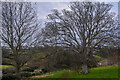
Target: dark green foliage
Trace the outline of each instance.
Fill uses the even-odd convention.
[[[113,55],[118,54],[120,53],[120,48],[119,47],[117,48],[110,48],[104,47],[106,48],[101,48],[96,52],[96,56],[97,55],[103,58],[107,58],[111,56],[115,56]]]
[[[28,72],[25,72],[21,74],[21,77],[25,77],[23,78],[28,77],[32,76],[32,74]]]
[[[14,79],[18,80],[19,79],[16,74],[8,73],[10,74],[5,74],[2,76],[2,80],[16,80]],[[22,73],[21,74],[21,78],[27,78],[32,76],[41,75],[43,73],[37,73],[31,72],[33,73],[29,72],[24,72]]]
[[[19,78],[15,75],[11,74],[5,74],[2,76],[2,80],[14,80]]]
[[[35,72],[31,73],[32,76],[41,75],[44,73],[33,73]]]
[[[16,72],[14,71],[16,71],[14,67],[10,67],[12,68],[6,68],[2,70],[2,73],[5,74],[11,73],[12,74]]]
[[[33,72],[35,72],[33,71],[39,67],[40,66],[35,65],[31,66],[22,68],[22,71]]]
[[[10,65],[14,62],[13,61],[7,58],[2,58],[2,65]]]

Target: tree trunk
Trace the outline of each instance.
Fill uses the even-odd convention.
[[[87,74],[88,72],[88,68],[87,64],[83,64],[82,67],[82,72],[83,74]]]
[[[17,68],[17,74],[18,78],[21,78],[20,68]]]
[[[82,72],[83,74],[87,74],[88,72],[87,59],[87,51],[84,47],[83,52],[83,61],[82,68]]]

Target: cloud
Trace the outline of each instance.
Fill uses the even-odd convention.
[[[42,19],[43,21],[43,23],[46,19],[48,14],[52,13],[52,11],[50,10],[55,9],[61,10],[64,9],[69,9],[68,4],[69,6],[69,2],[37,2],[37,9],[38,15],[38,19]],[[113,5],[112,9],[110,10],[113,12],[118,13],[118,2],[107,2],[105,3],[109,3]]]
[[[118,2],[111,2],[110,4],[114,5],[113,6],[111,10],[111,11],[116,13],[117,15],[118,13]]]
[[[66,2],[37,2],[37,10],[39,19],[46,19],[46,16],[52,12],[51,10],[54,9],[62,10],[63,9],[68,9],[68,3]]]

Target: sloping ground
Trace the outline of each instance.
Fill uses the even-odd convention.
[[[92,68],[89,70],[91,72],[88,74],[78,74],[80,75],[76,74],[73,74],[69,75],[69,78],[118,78],[118,66],[116,65],[114,66],[108,66],[104,67]]]
[[[42,78],[50,76],[53,76],[55,74],[51,74],[47,73],[47,74],[35,76],[31,77],[32,78]]]
[[[66,71],[59,77],[62,78],[69,78],[69,73],[70,72]]]
[[[10,68],[14,66],[8,65],[0,65],[0,69]]]
[[[89,69],[90,73],[88,74],[77,74],[76,72],[72,71],[67,71],[69,70],[63,71],[65,70],[61,71],[50,73],[54,75],[51,76],[50,74],[48,77],[46,75],[45,78],[118,78],[118,65],[113,65],[115,66],[111,66],[101,67],[93,68]],[[42,78],[40,77],[35,77],[38,78]]]

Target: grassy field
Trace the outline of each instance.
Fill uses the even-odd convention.
[[[79,74],[81,75],[75,74],[71,74],[70,72],[69,78],[118,78],[118,66],[109,66],[107,67],[103,67],[95,68],[91,68],[89,71],[91,72],[88,74]]]
[[[12,67],[14,66],[8,65],[0,65],[0,69],[3,69]]]
[[[79,74],[73,71],[65,70],[60,71],[56,72],[49,73],[54,75],[45,77],[46,78],[118,78],[118,66],[117,65],[113,66],[101,67],[93,68],[89,69],[89,72],[91,73],[87,74]],[[39,77],[40,76],[36,77],[39,78]]]
[[[100,67],[94,68],[90,68],[89,70],[89,74],[79,74],[74,71],[69,70],[65,70],[53,72],[42,75],[34,76],[31,77],[34,78],[40,78],[38,79],[43,78],[119,78],[118,75],[118,65],[115,65],[113,66]],[[0,69],[3,69],[8,68],[13,66],[7,65],[0,65]]]

